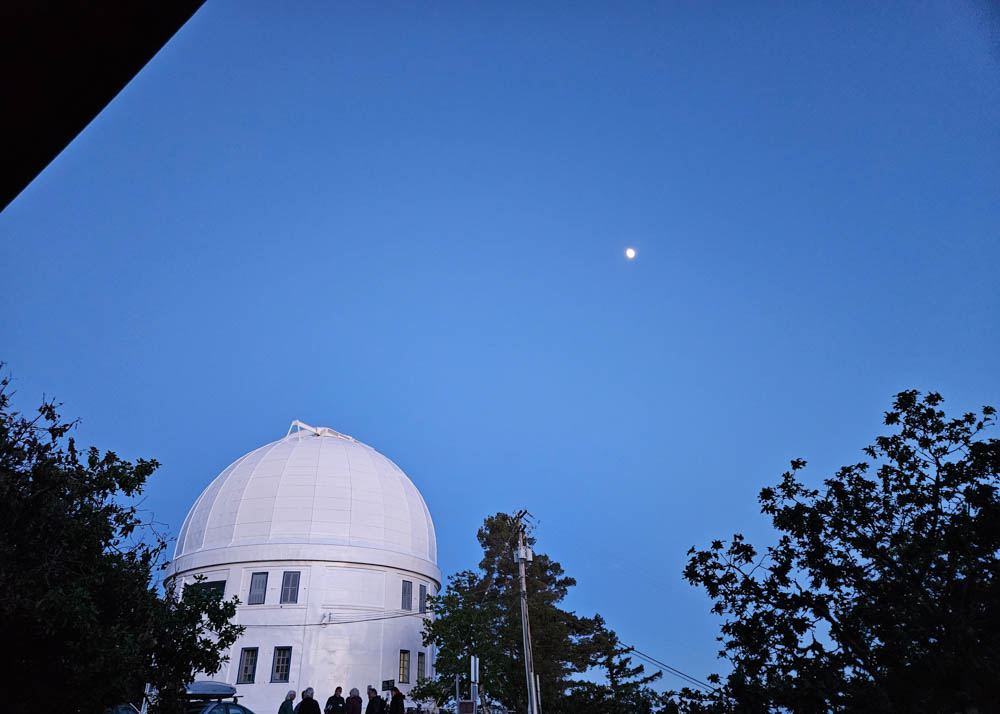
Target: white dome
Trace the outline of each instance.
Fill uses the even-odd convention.
[[[232,463],[204,490],[187,516],[178,537],[172,570],[179,571],[208,564],[243,560],[233,551],[243,551],[249,559],[274,558],[298,558],[386,565],[441,575],[437,568],[436,540],[431,516],[418,490],[398,466],[369,446],[326,427],[316,428],[294,421],[286,437],[256,449]]]

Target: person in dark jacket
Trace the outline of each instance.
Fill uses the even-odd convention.
[[[344,714],[345,701],[341,694],[343,688],[339,686],[335,688],[335,692],[326,702],[324,710],[325,714]]]
[[[369,686],[367,691],[369,700],[365,710],[365,714],[385,714],[385,703],[373,687]]]
[[[391,700],[389,706],[389,714],[405,714],[404,696],[400,690],[396,687],[393,686]]]
[[[350,694],[345,703],[344,714],[362,714],[363,703],[357,688],[351,688]]]
[[[294,690],[289,690],[286,695],[285,699],[279,707],[278,714],[293,714],[293,704],[296,694]]]
[[[302,700],[299,705],[298,710],[299,714],[321,714],[319,704],[314,698],[314,692],[313,688],[309,687],[302,692]]]

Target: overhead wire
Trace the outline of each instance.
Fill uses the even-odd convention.
[[[384,614],[348,619],[331,618],[330,620],[312,623],[280,624],[247,624],[243,627],[252,628],[260,628],[297,626],[302,627],[324,627],[332,625],[345,625],[380,621],[418,616],[429,617],[429,612],[392,612],[392,614]],[[716,692],[717,688],[662,661],[637,649],[631,645],[627,645],[629,651],[647,663],[661,668],[671,674],[699,688],[712,692]]]
[[[626,645],[629,651],[647,663],[658,667],[689,684],[710,692],[717,692],[716,687],[682,671],[658,659],[639,650],[632,645]],[[333,619],[312,623],[297,623],[290,626],[309,627],[324,627],[332,625],[345,625],[380,621],[418,616],[428,617],[429,613],[416,611],[417,612],[399,612],[348,619]],[[288,627],[288,624],[245,624],[246,628]]]
[[[640,651],[632,645],[626,645],[629,649],[629,651],[648,663],[659,667],[671,674],[699,688],[712,692],[716,692],[717,688],[699,679],[665,663],[658,659]]]
[[[711,693],[718,693],[718,688],[639,650],[633,645],[626,645],[629,651],[647,663],[658,667],[687,683]],[[299,623],[291,626],[314,626],[324,627],[332,625],[344,625],[397,619],[406,617],[421,616],[429,619],[430,613],[422,612],[385,611],[393,614],[375,615],[350,619],[342,619],[332,617],[328,620],[315,623]],[[244,627],[260,628],[275,627],[287,627],[287,624],[249,624]]]
[[[430,613],[415,611],[358,618],[354,619],[333,619],[312,623],[259,624],[247,624],[242,626],[252,628],[279,627],[296,627],[341,625],[394,619],[406,617],[420,616],[430,619]]]

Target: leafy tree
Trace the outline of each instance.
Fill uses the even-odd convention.
[[[455,695],[454,675],[459,674],[463,691],[468,692],[470,656],[474,654],[480,658],[481,677],[484,683],[482,690],[485,700],[511,688],[511,683],[501,679],[506,672],[502,662],[509,654],[497,645],[495,634],[504,628],[505,614],[497,599],[489,597],[486,578],[472,571],[463,571],[450,577],[448,586],[442,595],[428,598],[428,607],[435,615],[435,620],[425,620],[424,645],[434,643],[438,648],[435,664],[436,678],[420,680],[410,695],[416,699],[432,699],[440,705],[450,701]]]
[[[995,422],[993,407],[951,418],[941,408],[941,395],[900,392],[884,419],[891,432],[864,450],[871,461],[843,467],[818,490],[805,486],[797,475],[806,463],[797,459],[776,487],[763,489],[758,500],[781,537],[761,554],[738,534],[727,543],[717,540],[705,551],[691,550],[684,576],[693,584],[702,586],[715,601],[713,611],[723,616],[721,654],[734,665],[714,710],[735,706],[738,711],[1000,712],[1000,442],[981,433]]]
[[[458,673],[464,691],[468,691],[468,662],[472,653],[480,658],[481,691],[485,701],[498,703],[519,713],[527,711],[527,692],[524,667],[518,570],[512,558],[519,525],[509,514],[499,513],[486,519],[477,536],[484,552],[478,571],[463,571],[451,577],[445,593],[429,600],[436,619],[425,621],[424,644],[437,647],[436,679],[422,681],[411,694],[415,699],[432,698],[442,705],[454,697],[454,677]],[[592,662],[597,619],[577,616],[558,607],[576,580],[565,575],[559,563],[537,552],[527,567],[527,588],[535,668],[541,682],[540,688],[546,714],[568,713],[567,689],[574,683],[570,675],[584,672]],[[528,534],[526,543],[533,546],[536,540]]]
[[[37,710],[40,699],[53,711],[92,713],[119,702],[140,700],[146,682],[152,684],[162,695],[156,707],[165,712],[177,707],[177,693],[198,671],[216,672],[242,629],[230,623],[236,604],[191,587],[181,595],[159,593],[154,576],[162,567],[166,540],[144,525],[134,502],[158,463],[145,460],[127,462],[112,452],[101,453],[94,447],[82,453],[68,435],[76,422],[62,422],[55,404],[45,401],[30,420],[10,409],[9,378],[0,378],[0,559],[0,638],[8,652],[6,667],[0,667],[0,690],[6,703],[4,711],[14,714]]]

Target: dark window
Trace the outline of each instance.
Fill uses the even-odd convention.
[[[427,596],[427,586],[424,584],[419,584],[419,598],[418,602],[419,612],[424,613],[426,612]]]
[[[409,683],[410,679],[410,652],[407,650],[400,650],[399,663],[399,683]]]
[[[264,604],[265,602],[268,572],[258,572],[252,574],[250,589],[248,600],[248,604],[253,605]]]
[[[417,678],[418,682],[426,677],[426,654],[423,652],[418,652],[417,657]]]
[[[252,712],[241,705],[230,703],[226,706],[228,706],[228,714],[253,714]]]
[[[186,587],[198,589],[213,594],[218,594],[219,598],[225,597],[224,596],[226,581],[224,580],[220,580],[216,581],[205,581],[189,583]]]
[[[237,684],[243,684],[254,683],[258,651],[258,648],[242,648],[237,678]]]
[[[274,647],[274,653],[271,680],[273,682],[289,682],[290,667],[292,651],[292,647]]]
[[[401,610],[412,610],[412,582],[407,580],[402,580],[402,587]]]
[[[298,596],[300,577],[300,571],[287,571],[283,573],[282,587],[280,601],[281,604],[295,604],[298,600]]]

